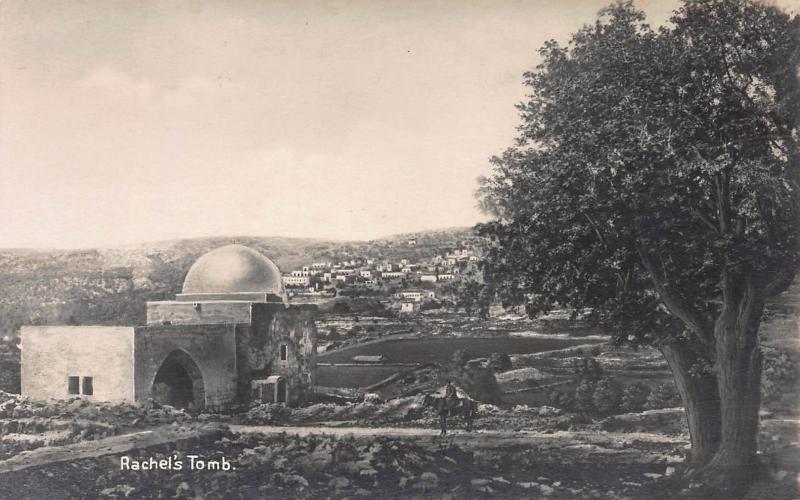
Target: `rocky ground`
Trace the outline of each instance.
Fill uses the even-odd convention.
[[[476,421],[477,432],[466,433],[458,420],[447,438],[437,436],[435,417],[422,409],[420,396],[388,401],[314,405],[291,410],[274,405],[257,406],[234,417],[210,414],[190,415],[168,407],[133,407],[125,405],[97,405],[77,400],[50,404],[36,403],[6,394],[0,408],[4,433],[2,442],[5,457],[17,456],[0,462],[0,498],[350,498],[369,495],[381,498],[597,498],[618,499],[703,497],[702,487],[682,481],[680,472],[688,441],[680,408],[611,416],[594,422],[548,407],[531,408],[523,406],[506,409],[481,404]],[[798,496],[798,422],[764,417],[762,436],[766,476],[750,493],[749,499],[787,500]],[[182,470],[120,470],[121,456],[133,462],[172,459],[171,463],[182,462]],[[22,446],[10,446],[18,435],[33,435],[29,448],[41,448],[35,452],[22,452]],[[190,469],[191,456],[221,468],[230,463],[230,470]],[[60,440],[43,438],[50,432],[62,432]]]
[[[192,420],[191,416],[180,410],[167,406],[148,405],[138,406],[123,404],[96,403],[76,398],[69,400],[36,401],[0,391],[0,459],[4,459],[24,451],[46,446],[61,445],[108,437],[167,423],[181,424]]]
[[[299,436],[274,429],[220,430],[181,441],[97,457],[81,458],[0,474],[0,498],[281,498],[535,498],[670,499],[702,494],[702,489],[679,478],[680,463],[686,440],[639,433],[622,436],[617,434],[565,432],[551,434],[500,432],[471,434],[461,433],[445,439],[429,435],[430,431],[410,432],[405,436],[381,436],[378,432],[347,436],[330,436],[324,428],[307,429]],[[786,473],[758,483],[748,498],[790,499],[796,495],[796,476]],[[164,470],[121,470],[122,456],[129,464],[163,460]]]
[[[663,479],[670,471],[665,463],[622,464],[610,465],[586,463],[564,464],[541,456],[542,449],[473,449],[440,439],[415,440],[377,437],[361,438],[343,438],[318,435],[296,436],[220,431],[216,436],[196,439],[182,444],[177,450],[165,445],[134,451],[129,454],[132,461],[172,459],[174,464],[182,461],[183,470],[136,471],[120,470],[120,457],[116,455],[67,462],[6,474],[0,488],[0,497],[9,498],[14,494],[29,498],[56,497],[209,498],[290,498],[374,496],[385,498],[479,496],[577,498],[636,498],[637,492],[650,491],[657,480],[664,499],[668,496],[665,485],[674,493],[682,486]],[[189,457],[195,455],[205,460],[228,461],[233,469],[209,471],[192,470]],[[654,445],[662,452],[675,453],[683,446],[670,443]]]

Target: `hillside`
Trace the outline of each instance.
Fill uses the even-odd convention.
[[[119,247],[77,250],[34,250],[16,249],[0,250],[0,336],[15,335],[21,324],[110,324],[131,325],[144,323],[144,303],[149,300],[169,299],[179,292],[185,275],[192,263],[201,255],[217,247],[235,242],[253,247],[268,256],[284,271],[317,261],[337,261],[359,257],[385,259],[395,262],[403,258],[415,260],[432,256],[444,249],[473,238],[470,228],[452,228],[441,230],[399,235],[368,241],[337,241],[302,238],[233,236],[174,240]],[[409,244],[410,239],[416,240],[414,245]]]

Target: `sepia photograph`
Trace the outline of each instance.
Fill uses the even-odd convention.
[[[800,231],[800,0],[0,0],[0,499],[397,499],[800,500]]]

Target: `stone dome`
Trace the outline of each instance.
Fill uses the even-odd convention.
[[[285,292],[280,271],[272,261],[254,249],[242,245],[234,244],[215,249],[203,255],[192,265],[185,278],[182,290],[184,294],[223,293],[270,293],[283,296]]]

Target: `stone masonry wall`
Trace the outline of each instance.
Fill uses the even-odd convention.
[[[57,398],[64,399],[76,396],[68,393],[68,376],[80,376],[82,393],[83,377],[92,377],[93,395],[79,395],[87,399],[112,402],[134,402],[134,327],[84,326],[23,326],[21,330],[22,351],[21,360],[21,382],[22,394],[37,399]]]
[[[250,322],[250,302],[197,302],[161,301],[161,302],[147,302],[147,325],[163,325],[167,324],[178,325],[219,324],[246,323]]]
[[[181,350],[188,354],[202,373],[206,407],[220,407],[234,402],[236,397],[236,382],[237,378],[235,333],[233,325],[167,325],[159,326],[136,327],[135,344],[136,392],[136,402],[142,402],[151,397],[153,382],[157,372],[168,355],[176,350]]]
[[[272,375],[284,376],[289,388],[289,404],[295,404],[312,399],[316,364],[316,306],[308,305],[286,307],[276,304],[253,304],[251,314],[252,322],[250,326],[237,325],[237,352],[239,363],[239,395],[246,399],[249,394],[250,382],[255,379],[262,379]],[[287,345],[287,360],[281,360],[281,345]]]

